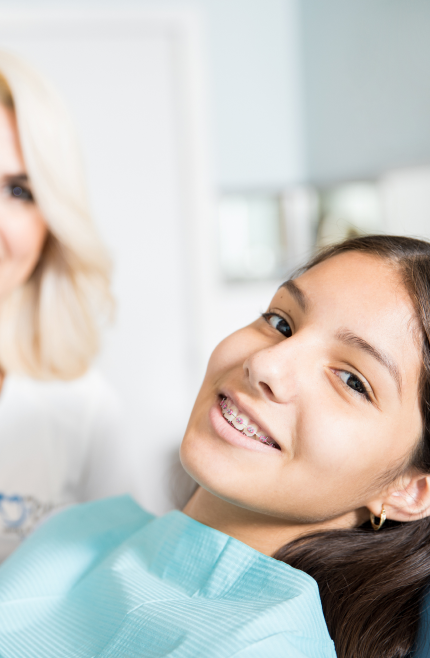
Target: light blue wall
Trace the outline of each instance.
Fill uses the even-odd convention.
[[[389,168],[430,162],[430,0],[300,0],[300,14],[304,81],[307,171],[310,179],[323,182],[359,177],[372,177]]]
[[[302,177],[302,156],[303,148],[300,117],[300,100],[297,96],[300,89],[300,70],[297,58],[298,45],[295,40],[297,31],[296,0],[196,0],[197,4],[207,11],[210,45],[211,67],[213,78],[213,106],[219,143],[217,148],[219,180],[226,187],[281,187]]]

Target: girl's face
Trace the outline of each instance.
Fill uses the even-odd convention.
[[[422,427],[417,384],[420,370],[420,344],[412,303],[398,275],[383,260],[356,252],[347,252],[325,261],[279,289],[263,317],[225,339],[212,354],[203,384],[192,412],[181,450],[181,458],[186,469],[201,486],[224,500],[244,508],[299,524],[324,522],[353,512],[361,515],[371,499],[387,487],[387,475],[400,469],[418,442]],[[219,405],[227,397],[225,410]]]
[[[39,259],[47,234],[47,226],[36,204],[34,203],[19,142],[15,115],[12,110],[0,104],[0,300],[14,289],[26,281],[34,269]]]

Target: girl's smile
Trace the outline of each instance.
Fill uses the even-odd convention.
[[[215,431],[219,436],[231,444],[239,447],[264,453],[271,452],[275,449],[280,450],[280,448],[259,426],[251,417],[237,407],[230,398],[222,397],[220,402],[216,403],[211,407],[210,414],[210,420]]]
[[[275,442],[259,424],[234,404],[233,400],[228,397],[227,398],[223,398],[220,404],[223,416],[229,422],[239,431],[246,436],[251,437],[256,440],[279,450],[280,450],[280,446]]]

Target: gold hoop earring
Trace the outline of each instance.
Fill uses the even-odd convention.
[[[380,529],[383,525],[386,519],[386,513],[383,505],[382,507],[381,513],[380,515],[379,524],[375,524],[375,517],[373,513],[370,513],[370,521],[373,528],[376,531],[380,530]]]

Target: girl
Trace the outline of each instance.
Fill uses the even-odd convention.
[[[224,340],[213,352],[181,446],[182,463],[199,487],[183,510],[155,520],[126,497],[75,507],[57,516],[35,533],[0,570],[0,654],[5,658],[67,656],[188,657],[334,658],[336,647],[337,658],[406,658],[416,641],[420,607],[430,573],[430,343],[430,244],[405,237],[373,236],[348,240],[321,253],[277,291],[266,312],[258,320]]]

